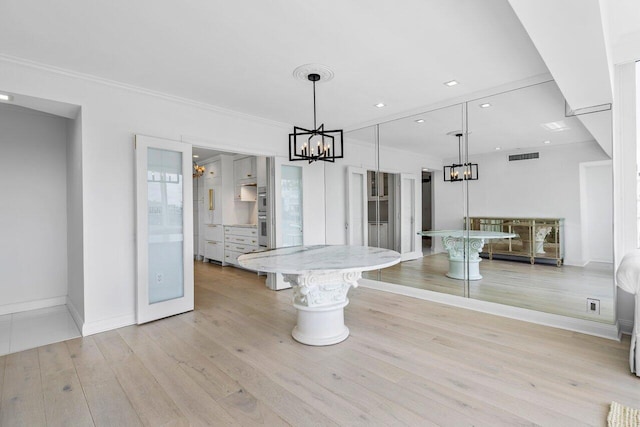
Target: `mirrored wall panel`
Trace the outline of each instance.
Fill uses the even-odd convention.
[[[598,117],[594,115],[610,115],[609,111],[578,117],[568,114],[564,99],[555,82],[552,81],[473,101],[468,103],[468,153],[470,162],[478,165],[479,179],[468,182],[469,224],[472,231],[486,234],[482,248],[477,248],[481,258],[479,269],[482,276],[469,282],[469,296],[473,298],[555,314],[611,323],[614,319],[613,248],[611,128],[603,128],[603,123],[610,123],[610,117]],[[491,238],[490,233],[505,233],[510,237]]]
[[[380,271],[379,280],[426,290],[464,296],[468,274],[468,259],[461,247],[466,243],[462,235],[465,215],[466,185],[462,169],[456,168],[461,174],[457,176],[449,169],[445,172],[443,165],[456,165],[464,163],[465,153],[463,134],[463,105],[456,105],[396,120],[379,125],[379,169],[377,173],[369,172],[369,207],[377,209],[379,221],[370,224],[370,233],[378,246],[396,250],[402,254],[402,263]]]

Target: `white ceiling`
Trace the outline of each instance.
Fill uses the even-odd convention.
[[[297,66],[308,63],[323,63],[335,72],[334,80],[318,86],[318,120],[331,128],[350,128],[400,113],[548,72],[547,68],[506,0],[405,0],[398,2],[379,0],[326,0],[319,2],[276,0],[269,1],[251,0],[230,1],[192,0],[185,2],[142,0],[131,1],[41,0],[2,0],[2,24],[0,28],[0,53],[146,88],[290,124],[312,126],[311,84],[292,78],[292,72]],[[454,79],[460,82],[459,86],[447,87],[442,83]],[[388,106],[378,110],[373,104],[385,102]]]
[[[593,137],[576,117],[565,117],[565,106],[564,99],[555,82],[552,81],[468,102],[469,155],[495,152],[498,146],[502,152],[526,149],[538,149],[546,145],[543,141],[550,141],[549,146],[564,144],[592,141]],[[457,105],[384,123],[379,126],[379,138],[381,147],[393,147],[397,149],[426,154],[442,159],[456,157],[458,153],[458,139],[450,134],[463,129],[462,105]],[[370,127],[347,133],[346,137],[370,143],[375,142],[375,131]],[[560,131],[553,131],[541,125],[562,122],[567,127]],[[480,108],[483,103],[492,104],[487,108]],[[421,124],[415,120],[424,120]]]

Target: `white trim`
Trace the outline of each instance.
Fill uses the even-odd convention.
[[[619,319],[618,321],[620,326],[620,330],[621,334],[630,335],[632,334],[633,326],[634,326],[634,322],[633,320],[623,319]]]
[[[52,298],[16,303],[1,305],[0,308],[0,315],[10,314],[27,311],[63,305],[67,304],[66,303],[66,296],[61,296]]]
[[[0,61],[4,61],[61,75],[121,89],[195,107],[200,109],[212,111],[230,116],[236,118],[246,119],[274,127],[290,129],[292,125],[285,123],[276,121],[220,107],[214,105],[156,91],[133,85],[79,72],[9,55],[4,54],[0,54]]]
[[[83,337],[123,327],[132,325],[136,323],[136,318],[135,314],[128,314],[92,322],[85,322],[81,332]]]
[[[526,321],[532,323],[578,332],[614,340],[620,340],[619,323],[609,324],[546,313],[479,300],[467,298],[383,282],[366,279],[361,279],[358,283],[363,287],[379,290],[458,307],[509,318]]]
[[[262,147],[259,149],[247,149],[239,148],[236,144],[223,142],[218,140],[214,140],[195,136],[185,135],[181,135],[180,143],[181,142],[187,143],[198,147],[211,149],[217,151],[224,151],[230,153],[249,156],[261,156],[272,157],[279,156],[278,152],[266,150],[267,147]],[[197,159],[204,164],[206,163],[211,159]],[[210,157],[214,158],[220,154]],[[280,155],[280,157],[285,157]]]
[[[82,334],[83,329],[84,321],[69,296],[67,296],[66,299],[66,305],[78,329],[81,333]]]
[[[401,262],[415,260],[423,257],[423,255],[422,251],[412,251],[414,252],[409,252],[401,254]],[[417,231],[416,234],[417,236]]]

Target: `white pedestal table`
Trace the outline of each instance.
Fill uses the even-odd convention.
[[[485,239],[510,238],[518,237],[513,233],[499,232],[495,231],[461,230],[436,230],[432,231],[422,231],[417,234],[424,236],[441,237],[444,248],[449,252],[449,270],[446,274],[447,277],[464,280],[466,278],[465,265],[465,255],[464,257],[465,246],[468,247],[469,253],[467,257],[469,265],[469,280],[478,280],[482,279],[479,270],[479,266],[481,259],[479,255],[485,243]],[[464,242],[468,239],[468,245]]]
[[[351,286],[356,287],[363,272],[388,267],[400,262],[400,253],[387,249],[362,246],[344,246],[319,245],[281,248],[241,255],[238,259],[239,264],[245,268],[262,272],[281,273],[285,281],[291,284],[293,291],[293,304],[298,313],[297,323],[292,332],[293,339],[307,345],[321,346],[339,343],[348,337],[349,330],[344,323],[344,308],[349,302],[347,294]]]

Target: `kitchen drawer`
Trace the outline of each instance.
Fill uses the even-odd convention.
[[[223,226],[214,224],[205,224],[205,228],[204,232],[205,240],[218,241],[223,241]]]
[[[235,243],[225,243],[225,251],[229,250],[242,253],[247,253],[255,251],[259,249],[259,246],[251,245],[246,245]]]
[[[258,237],[257,227],[239,227],[227,226],[223,229],[225,230],[225,235],[233,235],[251,237]]]
[[[204,257],[208,259],[214,259],[212,260],[222,261],[223,256],[223,252],[224,252],[222,243],[213,241],[205,241],[205,252]]]
[[[224,255],[225,257],[224,262],[226,263],[238,265],[238,257],[244,253],[229,250],[225,250]]]
[[[257,236],[251,237],[245,236],[231,235],[225,234],[225,243],[236,243],[244,245],[251,245],[258,246],[258,240]]]

